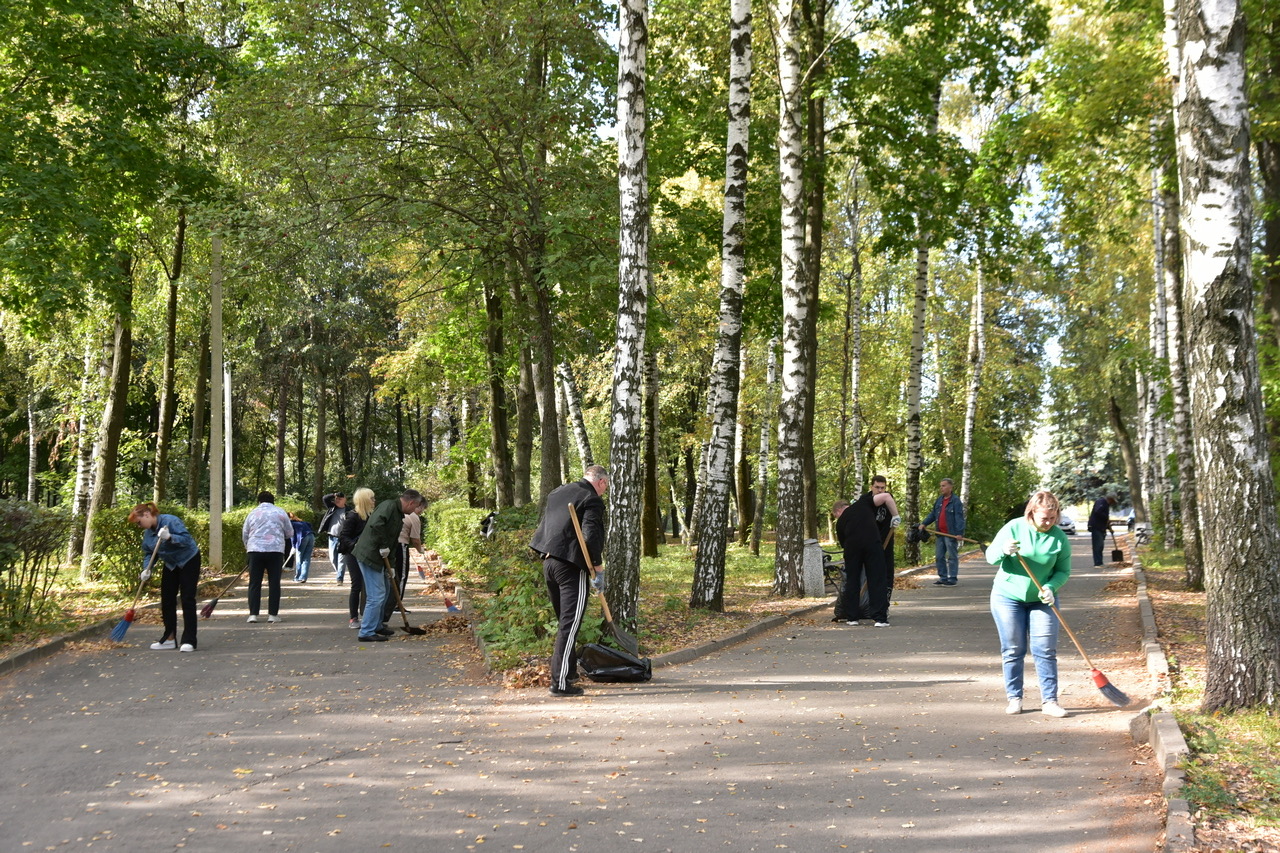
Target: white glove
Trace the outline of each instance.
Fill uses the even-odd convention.
[[[1039,597],[1040,601],[1046,605],[1051,606],[1055,605],[1056,599],[1053,590],[1047,586],[1042,586],[1040,592]]]
[[[378,550],[381,557],[385,558],[389,557],[391,552],[389,548],[382,548]]]
[[[1020,543],[1016,540],[1011,540],[1004,546],[1004,554],[1011,556],[1020,555]]]
[[[901,526],[901,520],[900,516],[894,516],[891,520],[890,525],[892,529],[896,529]]]
[[[167,541],[171,539],[171,533],[167,527],[161,527],[157,532],[157,537],[162,541]]]
[[[141,574],[140,584],[146,584],[149,580],[152,574],[151,567],[146,567]]]

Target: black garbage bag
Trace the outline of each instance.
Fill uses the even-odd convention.
[[[578,658],[579,669],[586,677],[596,682],[644,682],[653,678],[650,658],[639,658],[625,651],[600,644],[594,643],[581,648]]]

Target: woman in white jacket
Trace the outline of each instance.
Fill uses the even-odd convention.
[[[267,578],[269,591],[267,621],[273,623],[282,621],[279,615],[282,567],[292,539],[293,529],[287,512],[274,505],[274,495],[266,490],[258,494],[259,504],[246,517],[242,530],[242,537],[247,552],[249,575],[248,591],[249,623],[258,623],[261,601],[261,588],[264,574]]]

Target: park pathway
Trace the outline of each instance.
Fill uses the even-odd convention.
[[[458,636],[405,637],[382,644],[359,644],[345,624],[345,591],[322,575],[303,587],[286,582],[283,623],[246,625],[243,593],[227,597],[201,629],[198,653],[152,652],[155,621],[130,629],[127,649],[86,642],[0,679],[0,752],[7,778],[0,795],[0,848],[6,853],[50,850],[368,853],[375,851],[523,851],[543,853],[765,851],[1124,853],[1153,850],[1160,832],[1159,777],[1126,729],[1147,691],[1138,654],[1139,621],[1132,597],[1103,589],[1121,574],[1087,567],[1087,539],[1075,538],[1074,575],[1062,599],[1064,612],[1096,663],[1139,703],[1120,711],[1101,698],[1065,634],[1059,646],[1066,720],[1043,717],[1032,685],[1024,715],[1006,717],[995,633],[986,605],[993,570],[982,561],[964,561],[958,586],[898,590],[890,628],[834,625],[824,608],[726,650],[656,672],[646,685],[586,685],[585,698],[553,698],[543,689],[508,691],[475,676],[475,659]],[[426,623],[444,616],[443,606],[410,589],[411,622]]]

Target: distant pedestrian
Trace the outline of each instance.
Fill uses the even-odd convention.
[[[327,536],[327,545],[330,562],[335,570],[335,583],[342,583],[344,578],[344,569],[341,565],[338,556],[339,533],[343,519],[347,511],[347,497],[342,491],[325,495],[321,500],[327,510],[319,523],[319,532]]]
[[[403,492],[399,498],[383,501],[372,512],[353,550],[364,581],[366,596],[365,608],[357,639],[362,642],[384,641],[394,633],[383,625],[383,607],[388,594],[387,586],[389,558],[402,529],[404,516],[415,511],[422,501],[421,493],[410,489]]]
[[[265,575],[268,583],[268,623],[282,622],[279,612],[283,563],[293,536],[293,528],[287,513],[274,504],[274,494],[264,490],[258,494],[259,504],[246,517],[242,530],[242,537],[248,557],[249,580],[247,593],[249,612],[247,623],[259,622],[262,583]]]
[[[949,535],[936,537],[935,548],[935,559],[938,578],[934,585],[956,585],[958,581],[958,551],[959,539],[953,537],[963,536],[966,524],[964,508],[958,496],[953,494],[953,481],[949,478],[944,478],[939,481],[939,495],[930,513],[917,527],[924,528],[936,522],[936,531]]]
[[[587,600],[587,589],[593,567],[600,570],[605,535],[603,497],[609,485],[608,471],[602,466],[592,465],[586,469],[582,479],[556,488],[548,496],[541,521],[530,544],[531,548],[542,557],[545,581],[558,624],[553,653],[550,662],[551,694],[558,696],[576,696],[585,693],[576,683],[578,676],[575,646]],[[584,555],[567,507],[574,505],[589,553]]]
[[[1094,567],[1100,567],[1104,566],[1103,557],[1107,532],[1113,532],[1111,521],[1111,508],[1116,505],[1117,500],[1113,494],[1108,493],[1096,499],[1093,506],[1087,522],[1087,528],[1091,534],[1092,554]]]
[[[315,537],[314,532],[310,525],[302,520],[294,513],[288,513],[293,531],[291,542],[293,550],[294,562],[295,582],[304,583],[308,581],[312,556],[315,545]]]
[[[359,627],[364,608],[365,590],[363,577],[353,552],[356,544],[375,506],[375,493],[370,489],[362,487],[356,490],[353,496],[354,507],[344,513],[338,535],[338,561],[339,571],[348,574],[351,580],[350,589],[348,596],[349,620],[349,627],[355,630]]]
[[[180,652],[194,652],[197,647],[197,617],[196,602],[201,566],[201,556],[198,545],[178,516],[160,513],[154,502],[136,504],[126,520],[142,529],[142,549],[144,556],[144,569],[162,567],[160,581],[163,636],[149,647],[154,650],[179,648]],[[177,635],[177,605],[180,600],[182,608],[183,632],[179,642]],[[151,556],[154,551],[156,555],[155,563],[151,566]]]
[[[999,567],[990,596],[990,607],[999,634],[1008,714],[1019,714],[1023,709],[1025,656],[1030,649],[1039,681],[1043,713],[1053,717],[1066,717],[1069,713],[1058,704],[1057,642],[1059,621],[1053,609],[1058,593],[1070,576],[1071,547],[1066,535],[1057,525],[1061,511],[1058,499],[1049,491],[1037,491],[1029,499],[1024,517],[1006,523],[985,551],[988,562]],[[1028,570],[1033,573],[1040,587],[1028,577]]]

